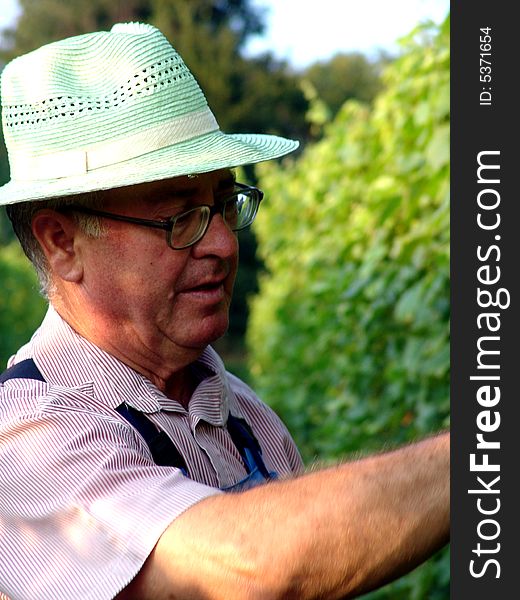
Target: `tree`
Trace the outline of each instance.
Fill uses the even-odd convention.
[[[327,61],[316,62],[305,69],[302,76],[310,82],[316,90],[318,96],[327,106],[334,116],[346,101],[352,99],[370,103],[381,89],[381,69],[390,62],[390,56],[382,55],[376,60],[371,61],[364,55],[358,52],[347,53],[337,54]]]
[[[260,278],[260,292],[252,304],[248,333],[249,353],[255,388],[285,421],[308,462],[318,456],[325,460],[405,442],[436,430],[448,423],[449,409],[449,19],[439,29],[433,26],[417,28],[403,43],[402,54],[384,73],[384,87],[371,106],[353,101],[346,102],[334,120],[324,127],[323,139],[308,146],[297,160],[286,159],[282,165],[264,164],[259,170],[260,186],[276,192],[276,198],[265,203],[255,225],[260,254],[268,271]],[[448,596],[448,557],[445,551],[435,561],[372,597],[398,599],[441,599]]]
[[[98,30],[109,29],[114,22],[131,20],[146,19],[150,16],[150,2],[146,0],[128,0],[124,2],[112,2],[105,0],[19,0],[21,12],[19,20],[14,28],[9,28],[3,31],[3,49],[1,56],[5,62],[17,56],[31,51],[47,43],[67,37]]]

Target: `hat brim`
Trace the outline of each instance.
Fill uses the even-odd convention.
[[[272,135],[250,134],[226,134],[220,131],[216,131],[192,139],[159,149],[129,160],[92,170],[83,175],[45,180],[12,180],[0,188],[0,205],[4,205],[27,201],[35,201],[133,185],[185,175],[206,172],[252,164],[281,157],[295,150],[300,144],[296,141]]]

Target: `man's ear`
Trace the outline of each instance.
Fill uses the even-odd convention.
[[[79,231],[78,226],[72,217],[50,209],[43,209],[35,214],[32,221],[32,228],[33,234],[41,246],[53,274],[65,281],[77,283],[83,278],[83,267],[77,245],[77,239]]]

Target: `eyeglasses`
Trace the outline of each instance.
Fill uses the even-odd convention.
[[[77,212],[164,230],[166,234],[167,244],[173,249],[185,249],[197,243],[205,234],[213,216],[218,213],[231,230],[235,232],[249,227],[255,219],[259,205],[264,195],[262,191],[256,188],[235,182],[235,191],[228,196],[218,199],[214,205],[200,205],[162,221],[144,219],[111,213],[75,204],[67,205],[61,210],[72,210]]]

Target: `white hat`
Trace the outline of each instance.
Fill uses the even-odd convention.
[[[178,54],[159,30],[147,24],[127,23],[115,25],[110,32],[95,32],[52,43],[13,60],[4,69],[1,88],[3,129],[11,170],[11,181],[0,188],[0,205],[32,200],[38,200],[130,185],[183,175],[206,172],[258,162],[283,156],[297,148],[298,142],[276,136],[251,134],[226,134],[221,131],[198,84]]]

